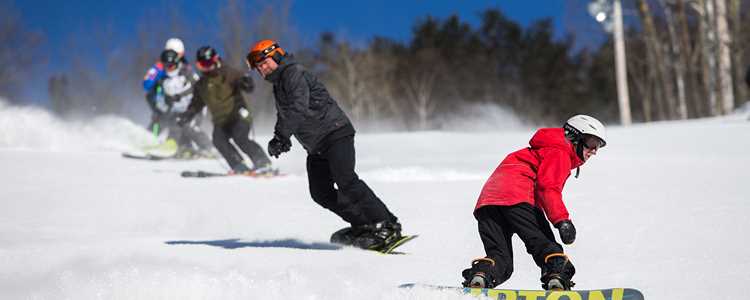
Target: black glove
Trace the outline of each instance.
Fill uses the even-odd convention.
[[[186,125],[187,124],[192,120],[193,116],[192,114],[188,112],[184,112],[184,113],[179,114],[176,121],[177,125],[181,127]]]
[[[254,90],[254,83],[253,81],[250,73],[246,73],[240,78],[239,82],[240,86],[245,92],[250,93]]]
[[[270,140],[268,144],[268,154],[273,157],[278,158],[280,154],[284,153],[289,151],[291,147],[291,142],[288,138],[284,138],[277,136],[279,135],[274,135],[273,139]]]
[[[576,230],[573,224],[570,220],[561,221],[554,225],[559,231],[560,238],[564,244],[568,245],[573,243],[575,239],[576,235]]]

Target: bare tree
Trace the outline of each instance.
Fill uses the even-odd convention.
[[[741,21],[741,0],[730,0],[729,10],[728,14],[729,14],[730,25],[732,29],[732,42],[731,47],[734,85],[736,93],[737,107],[746,101],[747,101],[747,89],[744,81],[745,71],[745,66],[743,58],[744,50],[744,46],[741,39],[743,25]]]
[[[692,46],[691,39],[691,34],[687,16],[687,10],[685,0],[675,0],[675,10],[677,14],[677,19],[680,36],[679,40],[680,46],[680,59],[681,63],[685,68],[686,80],[687,87],[692,91],[686,95],[690,99],[689,104],[692,107],[692,112],[696,117],[701,116],[703,104],[704,94],[701,84],[694,75],[702,69],[694,67],[699,64],[700,51],[696,51],[696,47]],[[689,113],[691,109],[687,109]]]
[[[638,10],[643,24],[645,39],[648,51],[652,57],[649,67],[654,69],[655,78],[658,82],[656,86],[658,94],[657,101],[657,111],[661,119],[672,119],[674,116],[674,88],[666,66],[667,61],[663,58],[663,46],[659,38],[648,2],[645,0],[637,0]]]
[[[726,0],[714,0],[716,15],[715,17],[718,47],[718,60],[719,64],[718,73],[718,83],[721,97],[720,110],[720,114],[729,114],[734,108],[734,96],[732,82],[731,62],[730,47],[732,42],[727,19]]]
[[[252,41],[252,25],[249,18],[245,12],[244,2],[235,0],[227,0],[225,6],[220,9],[219,18],[221,28],[220,35],[225,52],[222,56],[224,63],[236,68],[245,67],[245,58],[248,46]]]
[[[39,64],[41,60],[41,55],[37,51],[43,40],[42,35],[36,32],[31,31],[26,28],[18,14],[13,8],[0,3],[0,96],[8,96],[10,101],[15,101],[13,96],[17,95],[30,70]]]
[[[715,55],[716,51],[715,16],[713,2],[712,0],[698,0],[692,3],[694,9],[699,15],[699,39],[698,43],[701,50],[701,60],[703,85],[706,92],[707,100],[707,111],[708,115],[714,116],[718,115],[716,81],[716,59]]]
[[[227,0],[219,10],[220,26],[220,38],[225,50],[223,57],[225,63],[242,70],[246,70],[245,58],[248,50],[255,42],[261,39],[272,39],[278,41],[285,50],[293,49],[296,42],[296,37],[290,25],[289,18],[291,4],[289,0],[264,4],[259,1],[249,2],[249,7],[253,7],[252,12],[242,1],[232,0]],[[256,84],[255,90],[250,97],[245,98],[251,103],[254,120],[263,124],[270,123],[275,119],[272,90],[270,85],[262,84]],[[257,80],[263,80],[257,76]]]
[[[425,49],[416,54],[416,60],[406,76],[406,80],[402,82],[402,84],[410,101],[412,107],[417,115],[418,121],[418,128],[424,130],[428,128],[428,120],[436,110],[436,100],[432,96],[438,74],[437,65],[438,58],[435,49]]]
[[[365,55],[357,53],[351,49],[347,44],[340,45],[336,59],[340,62],[340,66],[334,70],[332,75],[337,83],[336,85],[341,96],[339,99],[348,108],[353,119],[360,120],[368,113],[367,108],[367,102],[365,98],[367,84],[365,78],[367,69],[363,68]]]
[[[676,82],[677,94],[677,105],[676,109],[678,119],[687,119],[688,115],[685,87],[685,71],[684,73],[685,66],[681,57],[681,44],[677,36],[672,8],[667,4],[665,0],[661,0],[661,4],[664,9],[670,44],[671,53],[670,57],[670,61],[673,67]]]

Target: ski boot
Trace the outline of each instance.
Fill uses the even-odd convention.
[[[250,170],[252,176],[261,177],[272,177],[278,175],[279,173],[278,169],[272,167],[270,163],[263,166],[255,167],[254,168]]]
[[[575,284],[571,280],[576,270],[565,254],[559,253],[549,254],[545,259],[545,263],[542,267],[542,275],[540,279],[542,282],[542,288],[546,290],[570,290]]]
[[[386,249],[390,245],[401,239],[401,224],[396,221],[383,221],[373,224],[368,224],[363,226],[364,232],[360,234],[352,241],[352,245],[364,249],[379,251]]]
[[[232,167],[232,170],[228,173],[231,175],[251,175],[253,171],[249,168],[243,163],[240,163]]]
[[[461,273],[465,280],[462,284],[464,287],[475,288],[494,288],[497,284],[494,279],[493,273],[493,269],[495,265],[495,261],[493,259],[484,257],[486,258],[478,258],[473,260],[471,268],[466,269]]]

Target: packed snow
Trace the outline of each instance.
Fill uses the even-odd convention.
[[[189,179],[178,176],[182,170],[224,171],[225,165],[219,160],[149,162],[121,158],[121,153],[153,142],[141,125],[113,116],[85,122],[63,121],[38,108],[19,108],[0,103],[0,299],[473,299],[451,292],[422,289],[401,289],[396,286],[409,282],[457,286],[462,280],[460,273],[473,258],[484,255],[471,211],[486,177],[508,153],[525,146],[535,129],[511,121],[495,131],[445,131],[394,133],[360,133],[356,138],[358,173],[400,219],[406,234],[420,234],[419,238],[398,249],[409,255],[385,255],[326,243],[331,233],[347,224],[312,201],[308,193],[303,150],[296,142],[292,151],[273,161],[288,176],[271,179],[227,178]],[[580,179],[569,178],[563,196],[579,233],[575,243],[565,248],[576,267],[576,289],[627,287],[640,289],[648,299],[743,299],[750,276],[748,197],[750,126],[745,112],[726,117],[688,121],[655,123],[626,127],[610,126],[608,145],[581,169]],[[515,272],[502,288],[540,289],[539,272],[517,237],[514,241]],[[270,133],[259,131],[256,139],[264,146]]]

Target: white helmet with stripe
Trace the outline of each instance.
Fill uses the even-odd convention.
[[[563,127],[567,136],[574,142],[582,140],[585,135],[595,136],[601,140],[601,147],[605,147],[607,138],[605,126],[600,121],[593,117],[586,115],[576,115],[568,119]]]

